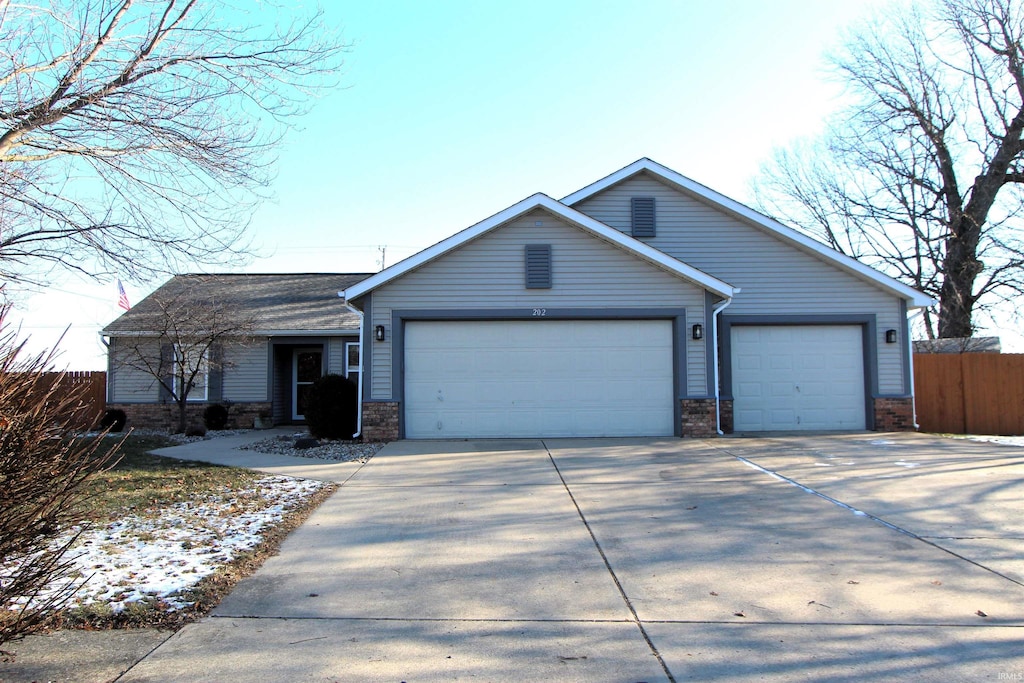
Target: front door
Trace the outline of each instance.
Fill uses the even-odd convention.
[[[306,398],[312,385],[323,373],[322,361],[323,353],[322,348],[303,348],[295,349],[293,353],[293,361],[292,374],[293,380],[292,403],[292,420],[304,420]]]

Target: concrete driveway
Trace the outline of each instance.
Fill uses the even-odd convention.
[[[1013,680],[1024,676],[1024,589],[1022,582],[1024,450],[911,435],[858,434],[761,439],[679,440],[575,440],[394,443],[357,471],[255,575],[242,582],[213,615],[180,631],[120,679],[124,681],[423,681],[467,679],[498,681],[864,680]]]

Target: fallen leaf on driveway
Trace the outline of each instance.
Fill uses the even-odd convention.
[[[981,610],[977,610],[976,613],[979,617],[987,617],[988,615],[984,612]]]
[[[745,614],[742,612],[737,612],[733,614],[735,615],[733,616],[741,617],[745,617]]]

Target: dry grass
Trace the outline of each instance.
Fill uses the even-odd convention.
[[[225,491],[251,488],[264,474],[242,469],[150,455],[146,451],[174,444],[161,436],[129,436],[120,451],[121,459],[116,466],[95,476],[88,484],[91,511],[89,517],[92,522],[102,524],[129,515],[158,517],[166,506]],[[190,606],[180,610],[170,610],[158,599],[131,604],[121,612],[115,613],[106,605],[92,605],[66,609],[54,625],[66,628],[98,629],[140,627],[177,628],[206,614],[242,579],[256,571],[268,557],[276,554],[285,537],[305,520],[337,487],[329,484],[288,511],[281,522],[264,530],[261,543],[253,549],[237,556],[183,594]]]

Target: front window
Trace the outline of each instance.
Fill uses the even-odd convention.
[[[361,372],[360,350],[360,346],[358,342],[348,342],[346,345],[346,376],[351,377],[356,373]]]
[[[184,347],[179,345],[175,345],[174,352],[174,394],[180,398],[184,392],[183,386],[187,383],[192,387],[188,390],[187,401],[206,401],[208,396],[208,383],[209,367],[207,349],[203,348]]]

